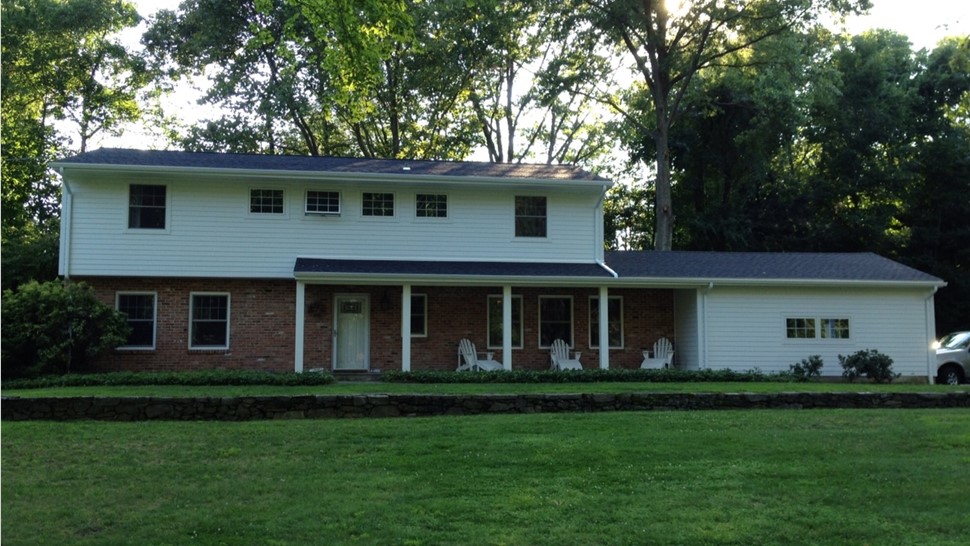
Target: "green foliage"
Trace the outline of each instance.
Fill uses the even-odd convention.
[[[799,363],[790,365],[790,372],[793,378],[797,381],[808,381],[821,375],[821,369],[823,366],[823,360],[820,355],[811,355],[808,359],[804,359]]]
[[[30,281],[15,291],[4,291],[2,303],[2,372],[3,378],[65,373],[84,370],[89,360],[121,344],[126,340],[129,330],[125,317],[96,298],[93,289],[82,283],[52,281],[41,283]]]
[[[778,375],[770,375],[755,371],[738,372],[726,369],[683,370],[671,369],[653,370],[637,369],[633,370],[617,369],[591,369],[578,371],[544,371],[522,370],[482,372],[420,371],[411,372],[387,371],[382,374],[382,381],[397,383],[583,383],[606,382],[654,382],[659,383],[682,382],[748,382],[787,381],[786,377]]]
[[[49,375],[40,377],[9,380],[4,380],[4,389],[32,389],[62,387],[134,386],[155,385],[186,386],[230,386],[253,385],[278,386],[307,386],[332,384],[336,379],[329,373],[278,373],[242,370],[208,370],[202,371],[168,372],[125,372]]]
[[[839,361],[844,370],[842,375],[851,382],[860,377],[865,377],[875,383],[890,382],[901,374],[893,374],[892,369],[893,362],[892,358],[874,349],[868,350],[861,350],[848,356],[838,355]]]

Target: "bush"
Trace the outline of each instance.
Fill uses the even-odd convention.
[[[2,304],[2,378],[29,377],[44,374],[61,374],[73,371],[83,371],[91,359],[125,342],[130,331],[125,316],[95,298],[93,289],[84,284],[56,280],[42,283],[32,281],[20,286],[16,292],[4,290]]]
[[[790,367],[791,376],[797,381],[804,382],[821,375],[821,369],[823,366],[823,360],[820,355],[812,355],[807,359],[803,359],[800,363],[792,364]]]
[[[385,371],[382,375],[382,381],[396,383],[576,383],[609,382],[752,382],[787,381],[787,377],[779,375],[769,375],[756,371],[738,372],[726,369],[720,370],[705,369],[701,370],[654,369],[590,369],[588,370],[548,371],[522,370],[480,372],[426,371],[407,372],[393,371]]]
[[[844,370],[842,375],[850,381],[863,376],[877,383],[888,382],[898,377],[900,374],[893,374],[892,369],[893,362],[892,358],[874,349],[861,350],[847,357],[842,355],[838,356],[840,363]]]

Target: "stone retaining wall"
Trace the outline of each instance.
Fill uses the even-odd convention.
[[[922,393],[841,393],[784,393],[768,394],[734,393],[525,394],[521,395],[351,395],[236,397],[226,398],[98,397],[31,398],[3,397],[2,420],[86,420],[125,421],[166,420],[213,420],[230,421],[276,419],[358,418],[486,414],[674,410],[870,408],[970,408],[970,392]]]

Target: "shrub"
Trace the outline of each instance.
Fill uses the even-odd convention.
[[[4,291],[2,303],[2,374],[4,378],[36,376],[42,374],[61,374],[73,371],[83,371],[89,360],[125,342],[129,329],[125,316],[95,298],[93,290],[83,283],[64,282],[56,280],[42,283],[31,281],[19,287],[17,291]]]
[[[73,374],[17,379],[4,382],[4,389],[21,389],[100,386],[176,385],[181,386],[270,385],[275,386],[307,386],[332,384],[336,381],[331,374],[314,372],[298,373],[293,372],[281,373],[241,370],[203,370],[199,371],[169,372],[125,372]]]
[[[823,366],[823,360],[820,355],[811,355],[808,359],[804,359],[799,363],[790,365],[790,372],[793,378],[797,381],[804,382],[821,375],[821,369]]]
[[[405,372],[395,371],[385,371],[382,375],[382,381],[397,383],[576,383],[609,382],[753,382],[783,381],[789,378],[779,375],[768,375],[758,371],[738,372],[726,369],[720,370],[705,369],[701,370],[654,369],[589,369],[585,370],[551,371],[523,370],[480,372],[426,371]]]
[[[893,362],[892,358],[874,349],[862,350],[848,356],[838,355],[840,363],[844,370],[842,375],[850,381],[863,376],[877,383],[888,382],[898,377],[900,374],[893,374],[892,369]]]

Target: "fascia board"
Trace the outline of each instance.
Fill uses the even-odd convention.
[[[550,189],[562,189],[566,187],[581,189],[594,189],[601,191],[612,186],[613,182],[606,179],[592,180],[548,179],[500,177],[462,176],[374,173],[319,171],[273,170],[130,165],[90,164],[61,162],[53,162],[49,165],[65,177],[72,172],[90,174],[102,173],[119,174],[188,175],[211,177],[261,179],[294,180],[342,181],[408,185],[418,184],[428,186],[506,186],[523,188]]]
[[[604,277],[543,277],[521,276],[473,276],[413,275],[404,276],[392,274],[369,274],[311,273],[294,273],[294,280],[315,284],[355,284],[400,285],[404,284],[438,286],[500,286],[504,285],[527,286],[586,287],[596,287],[608,284],[611,279]]]

